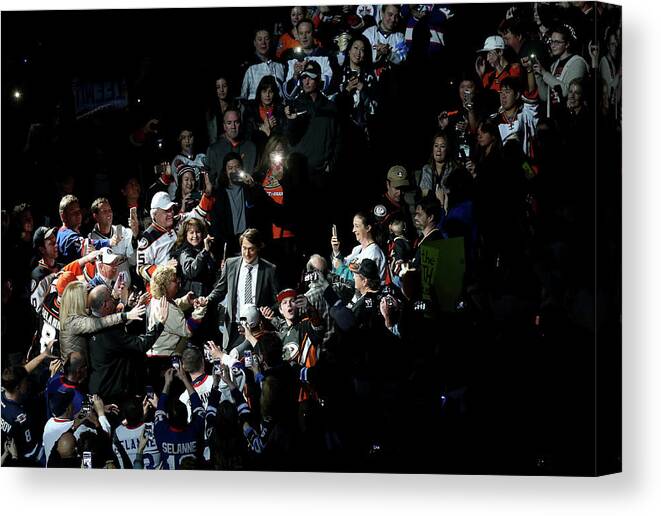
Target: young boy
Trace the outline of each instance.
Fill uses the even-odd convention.
[[[388,261],[390,268],[390,274],[393,281],[399,287],[399,274],[403,263],[408,261],[411,257],[411,245],[404,235],[406,231],[406,224],[404,220],[398,217],[393,217],[389,224],[390,237],[388,241]]]

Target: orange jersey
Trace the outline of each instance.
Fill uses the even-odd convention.
[[[271,169],[269,169],[262,183],[265,192],[273,201],[280,205],[284,204],[283,189],[280,183],[273,175]],[[273,239],[286,238],[290,238],[294,236],[294,233],[275,224],[272,224],[272,231]]]
[[[65,266],[62,270],[72,272],[80,280],[86,283],[92,280],[96,274],[96,266],[94,262],[89,262],[82,266],[79,263],[77,259]]]
[[[275,54],[277,59],[281,59],[284,53],[291,48],[295,48],[301,45],[289,32],[287,32],[280,36]]]
[[[491,89],[497,92],[500,92],[501,86],[500,86],[503,80],[508,77],[513,77],[518,79],[522,79],[522,73],[521,66],[515,63],[506,66],[500,74],[497,74],[495,70],[491,70],[484,75],[482,79],[483,87],[486,89]]]

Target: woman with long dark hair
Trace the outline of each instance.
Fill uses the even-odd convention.
[[[231,93],[230,87],[231,85],[226,75],[221,75],[215,81],[215,94],[206,115],[207,123],[207,128],[209,141],[209,145],[215,143],[224,131],[223,118],[226,111],[230,109],[236,109],[240,111],[240,106]]]
[[[179,205],[179,214],[188,213],[198,205],[201,198],[201,193],[198,189],[194,169],[189,166],[183,165],[178,168],[176,172],[177,180],[177,186],[173,200]]]
[[[245,129],[249,138],[254,142],[260,155],[268,138],[273,134],[280,134],[284,126],[285,116],[278,86],[276,80],[273,76],[265,76],[260,80],[257,90],[255,99],[249,102],[245,110],[243,119]]]
[[[454,149],[450,139],[445,132],[437,132],[433,138],[432,148],[429,160],[422,170],[420,182],[420,187],[423,197],[430,195],[436,196],[446,211],[448,210],[449,198],[449,185],[451,182],[455,185],[462,183],[466,185],[472,182],[470,177],[465,168],[459,163],[455,157]]]
[[[365,196],[377,196],[382,182],[376,176],[376,172],[373,162],[371,167],[367,160],[371,138],[372,120],[377,106],[376,97],[377,81],[373,70],[371,45],[363,35],[355,35],[349,42],[345,51],[345,57],[342,67],[336,75],[338,79],[338,93],[335,99],[338,111],[338,117],[344,134],[343,141],[346,146],[342,166],[338,167],[345,175],[344,181],[350,181],[355,186],[351,190],[353,197],[348,199],[347,210],[341,214],[348,217]]]
[[[345,51],[345,59],[339,75],[339,92],[336,98],[339,112],[346,122],[349,122],[349,127],[354,135],[360,135],[362,141],[369,141],[369,126],[370,118],[376,111],[376,86],[377,80],[373,70],[371,46],[366,38],[362,35],[355,35],[349,42]]]
[[[347,257],[342,255],[340,247],[341,243],[335,234],[331,237],[332,258],[332,266],[339,275],[352,278],[352,273],[357,271],[361,261],[366,258],[372,259],[376,264],[379,270],[379,275],[382,283],[385,282],[387,261],[383,252],[377,244],[375,240],[375,225],[372,216],[362,212],[357,212],[353,218],[352,231],[358,243]]]
[[[507,262],[511,265],[521,250],[521,240],[523,224],[525,217],[525,179],[520,163],[506,159],[498,126],[488,119],[478,125],[476,159],[468,161],[467,168],[475,180],[475,215],[482,246],[481,261],[488,271],[504,266]]]

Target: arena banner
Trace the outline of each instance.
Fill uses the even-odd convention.
[[[126,79],[89,80],[74,79],[72,82],[72,91],[74,100],[76,118],[81,118],[103,110],[120,109],[128,106],[128,92]]]

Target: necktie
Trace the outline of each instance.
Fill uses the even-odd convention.
[[[252,304],[252,266],[247,265],[247,273],[245,278],[244,293],[244,304]]]

